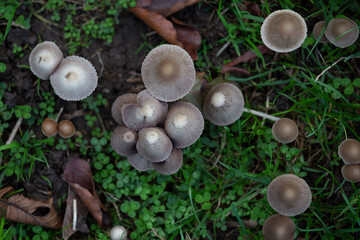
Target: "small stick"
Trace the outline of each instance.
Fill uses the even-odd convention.
[[[76,199],[73,199],[73,229],[72,227],[73,231],[76,231],[77,215],[77,203]]]
[[[231,42],[229,41],[228,41],[222,46],[221,50],[220,48],[219,50],[216,54],[216,57],[220,56],[223,51],[229,46]]]
[[[250,109],[246,108],[244,108],[244,112],[251,113],[251,114],[259,116],[275,122],[281,118],[279,118],[265,113]]]
[[[342,57],[340,58],[331,65],[325,69],[316,77],[315,81],[319,81],[317,80],[330,69],[334,66],[339,62],[340,62],[340,61],[345,59],[345,57]]]
[[[8,139],[5,144],[6,145],[10,144],[13,140],[23,120],[23,117],[22,117],[18,119]]]

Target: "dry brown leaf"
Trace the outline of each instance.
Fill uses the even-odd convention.
[[[232,67],[224,66],[223,68],[222,66],[221,73],[234,72],[238,72],[249,76],[250,74],[251,73],[246,70],[241,68],[236,67]]]
[[[240,9],[240,10],[245,11],[247,11],[253,15],[260,16],[260,10],[259,6],[255,3],[247,1],[245,1],[238,4],[238,5]]]
[[[230,62],[226,64],[223,65],[223,67],[231,67],[237,64],[247,62],[255,58],[257,58],[257,56],[253,51],[249,50],[248,51],[243,54],[243,55],[236,58]],[[271,50],[264,45],[263,46],[262,44],[257,46],[258,50],[263,54],[267,53],[272,52]]]
[[[203,0],[137,0],[137,5],[135,6],[145,8],[153,12],[159,13],[165,17],[169,16],[174,13],[186,7],[202,1]]]
[[[46,201],[35,200],[27,198],[22,195],[17,194],[13,195],[7,199],[0,199],[0,216],[6,219],[11,221],[24,223],[29,224],[43,226],[41,227],[60,229],[62,220],[58,215],[56,211],[52,205],[54,199],[50,198]],[[12,186],[0,190],[0,198],[5,194],[13,190]],[[39,214],[38,210],[42,209],[44,208],[50,210],[44,215]]]

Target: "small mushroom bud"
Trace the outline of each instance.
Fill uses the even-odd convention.
[[[140,154],[136,153],[136,154],[128,156],[128,160],[131,166],[133,166],[136,170],[141,171],[146,171],[151,169],[155,169],[153,167],[153,163],[150,161],[141,156]]]
[[[62,120],[62,121],[58,123],[57,129],[60,136],[64,138],[68,138],[72,137],[75,133],[76,130],[72,122],[68,120]]]
[[[350,165],[343,165],[342,169],[341,170],[343,178],[348,181],[351,182],[355,183],[360,182],[360,165],[358,164],[352,164]]]
[[[54,119],[50,118],[46,118],[43,122],[41,126],[42,132],[45,136],[50,137],[52,137],[56,135],[57,133],[57,123]]]
[[[156,162],[152,163],[154,169],[158,172],[165,175],[171,175],[179,171],[182,165],[183,161],[183,155],[181,150],[173,148],[173,149],[170,155],[165,161],[161,162]]]
[[[290,52],[300,47],[305,40],[307,35],[307,28],[306,23],[302,16],[295,12],[291,10],[277,10],[268,15],[265,19],[261,27],[261,37],[265,45],[273,51],[282,53],[285,52]]]
[[[359,164],[360,162],[360,144],[357,140],[353,139],[349,139],[345,140],[339,145],[338,150],[338,154],[343,160],[345,164]]]
[[[292,142],[297,138],[298,134],[298,127],[294,121],[288,118],[281,118],[274,123],[272,129],[272,133],[275,139],[280,142],[283,143],[288,143]]]
[[[313,29],[313,34],[315,39],[317,40],[320,36],[320,35],[323,30],[325,26],[325,21],[320,21],[316,23]],[[328,42],[328,39],[326,38],[325,31],[324,31],[322,36],[319,41],[320,43],[324,43]]]
[[[122,114],[121,112],[124,107],[129,104],[136,104],[137,102],[137,94],[133,93],[127,93],[117,97],[112,106],[111,111],[112,116],[117,123],[121,125],[122,124],[123,124]]]
[[[50,41],[45,41],[38,44],[32,51],[29,56],[29,61],[30,69],[33,73],[35,75],[41,79],[48,80],[50,76],[56,69],[59,65],[63,57],[63,53],[55,43]]]
[[[125,126],[118,126],[114,131],[111,137],[111,145],[114,151],[120,155],[127,156],[133,155],[137,153],[136,146],[136,144],[138,136],[137,132]]]
[[[127,236],[127,232],[125,228],[122,226],[114,226],[111,230],[110,234],[111,240],[126,240]]]
[[[290,217],[285,216],[278,214],[276,214],[266,219],[263,226],[262,231],[264,238],[264,240],[290,240],[294,239],[295,231],[295,225],[291,219]]]
[[[357,25],[353,20],[345,18],[335,18],[330,21],[325,31],[325,34],[328,40],[337,47],[344,48],[352,45],[357,39],[359,35],[359,29]]]

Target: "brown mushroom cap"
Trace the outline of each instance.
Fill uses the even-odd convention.
[[[165,161],[156,163],[151,163],[153,164],[153,168],[158,172],[165,175],[171,175],[179,171],[182,165],[183,161],[183,155],[181,150],[173,148],[170,155]]]
[[[146,171],[152,169],[154,169],[152,165],[152,162],[143,157],[139,154],[138,153],[133,155],[128,156],[128,160],[131,166],[132,166],[139,171]]]
[[[63,53],[55,43],[50,41],[45,41],[35,46],[35,47],[32,51],[29,56],[29,61],[30,69],[33,73],[35,75],[41,79],[48,80],[50,76],[56,69],[60,63],[63,58]]]
[[[345,18],[335,18],[330,21],[325,31],[325,34],[327,38],[331,43],[337,47],[344,48],[349,46],[353,44],[357,39],[359,35],[359,29],[357,25],[353,20]]]
[[[228,83],[222,83],[216,85],[209,91],[204,100],[204,108],[203,106],[204,115],[211,122],[216,125],[221,126],[225,126],[233,123],[241,117],[244,107],[244,99],[242,93],[239,88],[232,84]]]
[[[84,99],[90,95],[91,95],[97,86],[98,78],[96,71],[92,64],[84,58],[77,56],[69,56],[62,60],[60,64],[54,73],[50,76],[50,80],[51,84],[54,89],[55,93],[61,98],[68,101],[78,101]]]
[[[298,134],[298,127],[296,123],[292,120],[288,118],[281,118],[274,123],[272,129],[272,133],[275,139],[280,142],[283,143],[288,143],[292,142],[297,138]]]
[[[349,165],[343,165],[342,169],[341,170],[343,177],[346,180],[355,183],[360,182],[360,165],[358,164],[353,164]]]
[[[138,136],[138,140],[136,146],[139,154],[150,161],[155,162],[162,162],[168,158],[172,150],[173,146],[171,141],[163,129],[155,127],[149,128],[144,128],[139,131]]]
[[[111,111],[112,116],[115,121],[119,124],[123,124],[122,114],[121,112],[122,108],[128,104],[136,104],[137,102],[137,94],[133,93],[126,93],[122,95],[118,97],[117,97],[112,106]]]
[[[144,90],[137,95],[137,104],[129,104],[123,107],[122,111],[122,115],[124,123],[128,127],[138,131],[143,128],[150,127],[154,127],[160,123],[165,119],[168,109],[167,103],[160,101],[149,94],[148,90]]]
[[[339,145],[338,150],[338,154],[343,160],[345,164],[359,164],[360,162],[360,144],[357,140],[353,139],[349,139],[345,140]]]
[[[62,121],[58,123],[57,128],[59,135],[64,138],[68,138],[72,137],[75,133],[76,131],[75,127],[71,121],[67,120],[62,120]]]
[[[141,69],[142,76],[145,86],[151,95],[162,101],[169,102],[175,101],[186,95],[190,91],[194,84],[195,80],[195,70],[193,62],[189,54],[183,49],[175,45],[164,44],[151,50],[143,61]]]
[[[312,194],[308,185],[303,179],[291,174],[285,174],[279,176],[272,180],[268,187],[267,192],[267,199],[271,207],[281,214],[285,216],[294,216],[299,214],[305,211],[310,205],[312,197]]]
[[[295,231],[295,225],[291,219],[290,217],[284,216],[280,214],[276,214],[266,219],[263,226],[262,231],[264,238],[264,240],[292,240],[294,239]]]
[[[41,126],[42,132],[45,136],[50,137],[52,137],[56,135],[57,133],[57,123],[54,119],[50,118],[46,118],[43,122]]]
[[[313,31],[314,38],[317,40],[319,37],[325,26],[325,21],[321,21],[317,22],[314,26]],[[324,43],[328,42],[328,39],[326,38],[325,31],[324,31],[322,36],[319,41],[320,43]]]
[[[167,115],[165,121],[164,127],[167,134],[170,138],[175,148],[183,148],[191,145],[201,136],[204,126],[204,120],[202,115],[199,109],[192,104],[187,102],[178,102],[171,105],[171,106]]]
[[[261,37],[265,45],[272,50],[276,52],[290,52],[300,47],[305,40],[307,35],[307,27],[305,21],[302,16],[295,12],[291,10],[278,10],[271,13],[264,21],[261,27]]]
[[[120,155],[127,156],[133,155],[137,153],[136,147],[136,143],[138,138],[138,136],[137,132],[125,126],[118,126],[114,131],[111,137],[111,145],[114,151]]]

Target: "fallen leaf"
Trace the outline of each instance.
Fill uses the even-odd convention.
[[[24,223],[33,225],[37,225],[48,228],[60,229],[62,220],[58,215],[56,211],[52,205],[53,201],[53,198],[50,198],[46,201],[35,200],[27,198],[22,195],[17,194],[11,196],[7,199],[0,199],[0,212],[0,216],[6,219],[11,221]],[[5,194],[13,190],[12,186],[0,190],[0,198]]]
[[[246,70],[241,68],[236,67],[232,67],[224,66],[223,68],[222,66],[221,73],[233,72],[237,72],[245,74],[249,76],[250,74],[251,73]]]
[[[186,7],[194,4],[204,0],[138,0],[136,6],[139,7],[145,8],[150,11],[158,13],[164,16],[165,17],[169,16],[178,11]]]
[[[238,3],[239,8],[243,11],[247,11],[252,14],[258,16],[260,16],[260,10],[259,6],[255,3],[247,1],[243,1],[245,2]]]
[[[248,51],[243,54],[243,55],[236,58],[230,62],[226,64],[223,65],[223,67],[231,67],[237,64],[247,62],[255,58],[257,58],[257,56],[253,51],[249,50]],[[262,44],[257,46],[258,50],[263,54],[267,53],[272,52],[271,50],[264,45],[263,46]]]

